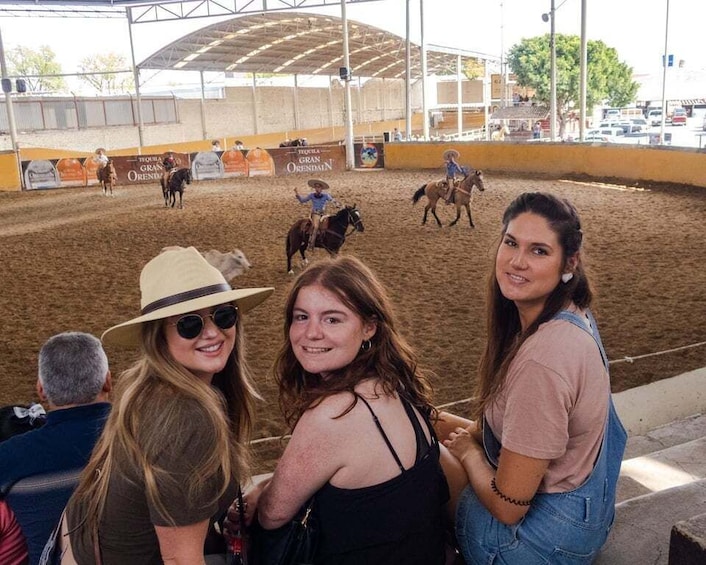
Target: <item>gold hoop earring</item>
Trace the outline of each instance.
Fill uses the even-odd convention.
[[[368,339],[369,340],[364,340],[359,348],[363,351],[367,351],[371,349],[372,344],[370,340]]]

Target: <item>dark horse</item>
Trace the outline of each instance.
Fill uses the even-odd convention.
[[[191,184],[192,180],[192,173],[189,167],[176,169],[169,177],[166,187],[162,178],[160,181],[162,188],[165,206],[169,206],[174,207],[176,203],[176,194],[179,193],[179,208],[183,208],[183,193],[185,184]]]
[[[448,225],[453,226],[459,221],[462,207],[466,210],[469,219],[470,227],[475,227],[472,218],[470,206],[472,201],[473,187],[475,186],[481,191],[485,190],[482,174],[481,170],[470,170],[460,182],[457,187],[454,194],[454,203],[456,210],[456,218]],[[439,199],[446,194],[447,188],[447,183],[445,179],[436,181],[432,181],[424,185],[413,194],[412,201],[415,205],[422,196],[426,195],[428,200],[424,210],[422,225],[426,223],[429,210],[430,209],[440,228],[442,225],[436,213],[436,206]]]
[[[345,237],[354,231],[363,232],[364,228],[360,213],[355,204],[351,206],[345,206],[334,215],[322,217],[315,243],[315,247],[323,248],[332,255],[336,255],[345,241]],[[298,250],[301,255],[303,264],[308,264],[305,254],[309,244],[309,239],[312,227],[311,219],[300,219],[292,225],[287,235],[286,241],[287,269],[288,273],[293,274],[291,263],[292,258]],[[349,234],[345,233],[349,225],[354,227]]]
[[[116,183],[117,177],[114,164],[111,158],[107,163],[97,171],[97,177],[100,182],[102,188],[103,194],[107,196],[108,194],[113,195],[113,185]]]

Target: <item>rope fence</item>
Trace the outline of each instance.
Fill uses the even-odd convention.
[[[609,365],[626,362],[631,364],[637,360],[676,352],[706,345],[706,341],[661,351],[635,356],[626,356],[619,359],[609,360]],[[291,435],[274,436],[256,439],[251,441],[250,444],[254,445],[271,442],[276,440],[289,439]],[[470,402],[474,399],[471,397],[465,398],[436,406],[436,409],[443,410],[456,405]]]

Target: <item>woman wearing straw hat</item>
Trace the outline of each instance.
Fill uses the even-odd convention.
[[[204,544],[214,519],[222,515],[237,495],[238,486],[247,478],[249,457],[246,445],[250,433],[255,393],[244,359],[241,316],[271,295],[273,288],[232,289],[218,270],[207,263],[195,247],[167,249],[145,265],[140,276],[141,315],[108,329],[101,338],[107,344],[140,348],[140,359],[118,379],[114,408],[66,511],[71,548],[79,563],[94,563],[98,554],[103,564],[204,563]]]
[[[324,181],[316,179],[310,179],[307,185],[315,190],[304,197],[300,195],[297,188],[294,189],[295,195],[300,203],[312,202],[312,206],[310,216],[312,223],[312,229],[309,240],[308,248],[314,251],[316,238],[321,219],[325,212],[326,204],[331,202],[340,209],[341,205],[328,193],[321,192],[329,189],[329,185]]]

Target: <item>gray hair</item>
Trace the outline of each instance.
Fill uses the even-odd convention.
[[[54,406],[64,406],[74,404],[86,404],[94,401],[104,386],[109,366],[106,354],[99,339],[90,334],[79,332],[64,332],[51,337],[40,349],[38,361],[38,377],[48,399]]]

